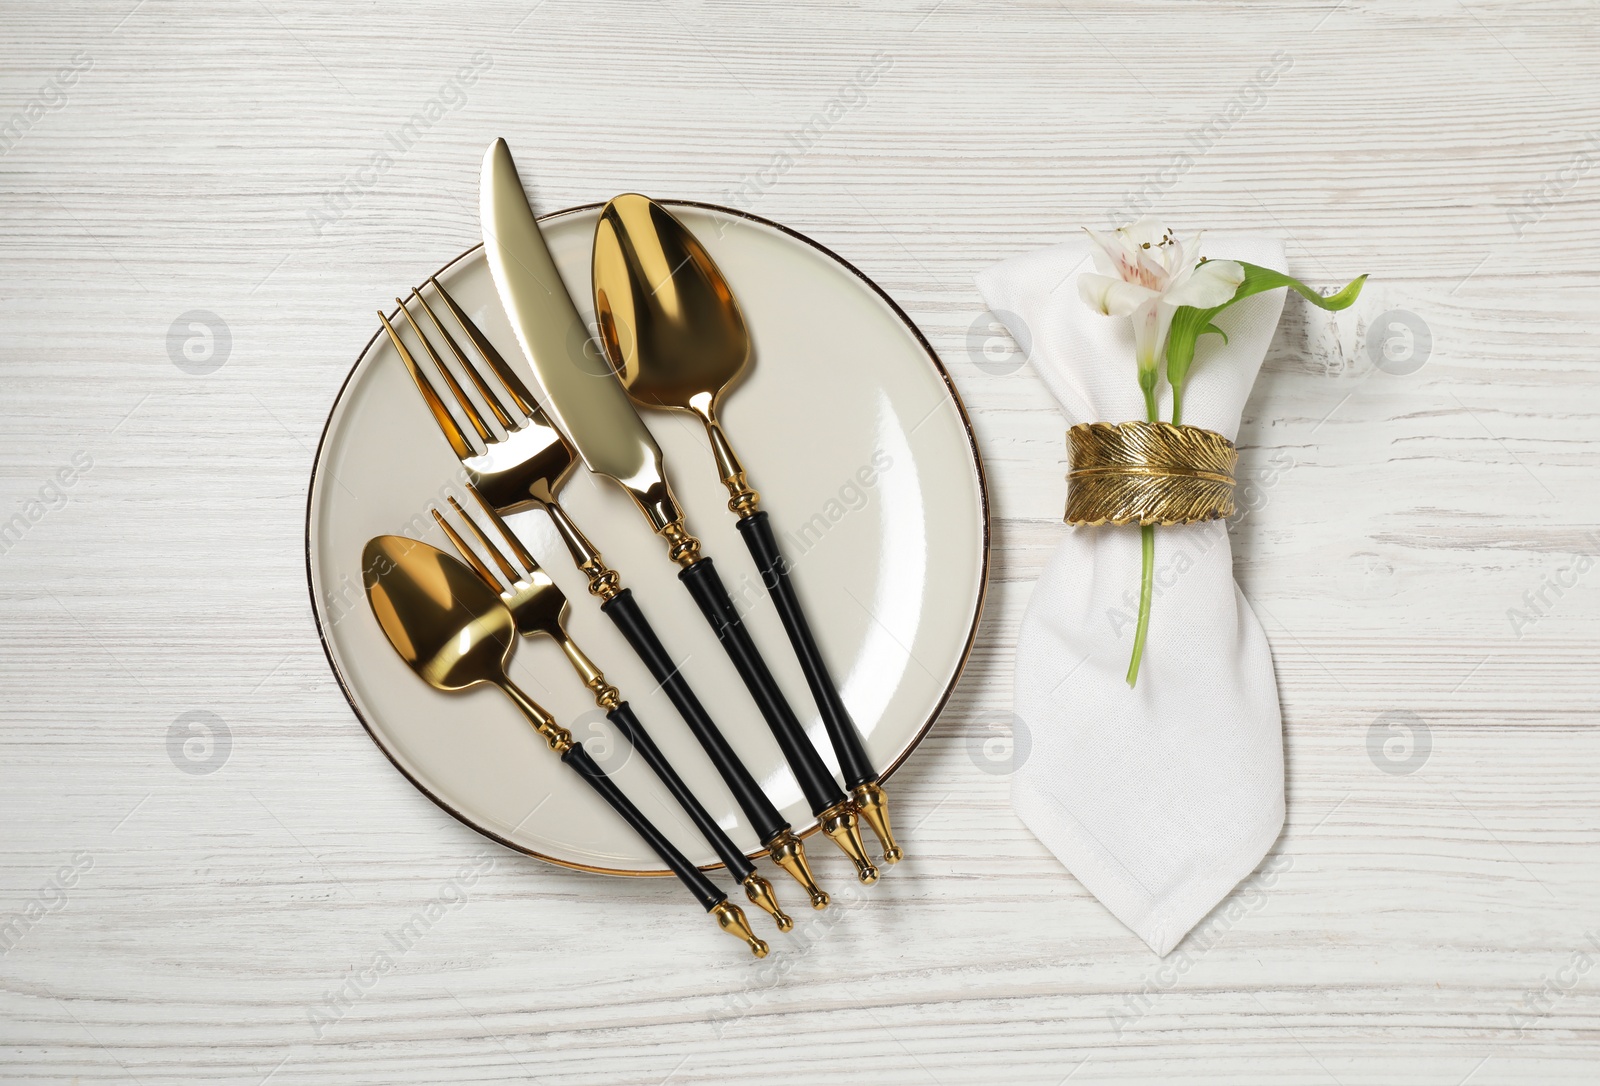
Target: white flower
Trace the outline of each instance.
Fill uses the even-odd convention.
[[[1173,314],[1180,305],[1207,309],[1231,301],[1245,274],[1239,263],[1229,260],[1198,260],[1199,235],[1183,242],[1151,217],[1109,234],[1085,228],[1099,249],[1093,254],[1099,274],[1085,273],[1077,280],[1082,299],[1102,314],[1132,318],[1140,384],[1148,393],[1155,385],[1157,360],[1164,349]]]

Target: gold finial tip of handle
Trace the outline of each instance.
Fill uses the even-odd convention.
[[[862,884],[871,885],[878,880],[879,872],[869,859],[860,832],[858,815],[854,807],[847,801],[843,801],[819,814],[819,822],[822,830],[846,855],[856,867],[858,879]]]
[[[794,920],[783,912],[777,901],[771,884],[757,872],[751,872],[742,883],[747,896],[752,903],[772,917],[779,930],[786,933],[794,928]]]
[[[742,910],[736,905],[724,899],[710,910],[720,928],[745,942],[756,958],[765,958],[769,951],[768,945],[754,935]]]
[[[824,910],[830,903],[830,898],[817,884],[810,869],[802,840],[786,828],[766,843],[770,857],[805,889],[813,909]]]
[[[852,792],[852,800],[862,820],[866,822],[882,845],[884,865],[897,864],[903,857],[903,852],[894,839],[890,822],[887,797],[881,786],[875,782],[869,782],[857,786]]]

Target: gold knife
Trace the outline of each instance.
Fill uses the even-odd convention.
[[[687,527],[665,473],[662,453],[608,362],[585,351],[588,334],[552,260],[505,140],[497,138],[484,157],[480,185],[480,214],[487,263],[517,338],[544,391],[544,405],[591,471],[612,480],[632,497],[681,569],[679,574],[736,667],[780,747],[824,833],[850,858],[862,883],[874,883],[879,875],[862,842],[858,814],[810,741],[744,627],[715,568]]]

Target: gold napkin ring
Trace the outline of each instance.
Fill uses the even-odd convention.
[[[1065,521],[1073,525],[1127,524],[1168,525],[1195,523],[1233,515],[1237,449],[1232,441],[1213,431],[1165,422],[1132,421],[1118,424],[1094,423],[1076,425],[1068,431],[1070,465]]]

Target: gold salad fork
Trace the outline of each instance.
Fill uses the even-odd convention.
[[[668,696],[721,775],[771,858],[804,888],[814,909],[824,908],[830,900],[814,880],[802,842],[731,747],[660,640],[634,596],[560,504],[558,493],[579,462],[573,447],[548,418],[529,389],[485,335],[435,277],[427,281],[479,361],[474,361],[417,288],[410,295],[435,333],[430,338],[402,298],[395,303],[468,426],[464,431],[429,376],[384,312],[377,315],[430,412],[486,508],[498,517],[541,508],[550,518],[577,567],[587,576],[589,589]],[[468,393],[433,342],[439,342],[476,393],[476,400]]]
[[[474,486],[466,488],[508,545],[521,568],[517,568],[453,497],[447,497],[448,504],[499,571],[499,577],[437,508],[431,510],[434,519],[466,562],[486,584],[495,589],[512,614],[517,632],[526,637],[546,636],[556,641],[566,658],[607,717],[645,761],[741,885],[750,901],[772,917],[781,931],[791,931],[794,921],[780,909],[771,886],[700,802],[671,765],[620,693],[566,631],[568,599]]]

